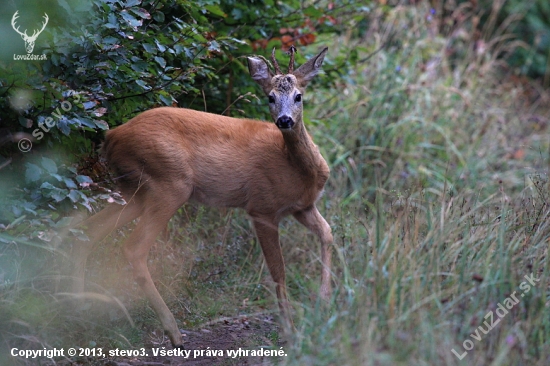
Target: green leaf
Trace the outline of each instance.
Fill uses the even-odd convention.
[[[166,47],[157,40],[155,40],[155,42],[160,52],[165,52],[166,48]]]
[[[127,0],[124,6],[128,8],[128,7],[132,7],[138,5],[142,4],[141,3],[141,0]]]
[[[209,50],[211,51],[215,51],[219,52],[221,51],[219,43],[216,41],[211,41],[208,47]]]
[[[63,181],[64,178],[60,175],[55,173],[50,173],[50,176],[54,178],[58,181],[60,182]]]
[[[238,20],[242,19],[243,15],[242,9],[234,8],[231,13],[233,19]]]
[[[58,188],[54,186],[51,183],[47,182],[43,182],[40,187],[40,189],[45,189],[52,190]]]
[[[146,73],[149,65],[148,63],[141,61],[131,64],[132,71],[133,70],[140,73]]]
[[[108,45],[112,45],[117,43],[118,42],[118,38],[112,37],[105,37],[102,43]]]
[[[38,213],[34,210],[36,209],[36,205],[31,202],[23,202],[21,205],[25,211],[26,211],[31,213],[35,215]]]
[[[107,130],[109,129],[109,125],[103,120],[94,120],[95,125],[100,129],[103,130]]]
[[[44,197],[49,197],[53,199],[57,202],[59,202],[63,200],[68,196],[68,192],[66,189],[62,189],[58,188],[47,182],[44,182],[40,187],[40,188],[48,191],[44,193]]]
[[[68,195],[68,191],[65,189],[61,189],[56,187],[56,188],[51,191],[50,192],[50,197],[54,199],[56,202],[60,202],[64,200]]]
[[[56,163],[52,160],[46,157],[42,157],[42,167],[46,169],[50,174],[54,174],[57,173],[57,167]]]
[[[64,178],[64,182],[67,188],[71,189],[75,189],[79,188],[77,186],[72,179],[68,178]]]
[[[226,38],[231,41],[242,45],[248,45],[248,43],[246,41],[239,39],[231,37]]]
[[[93,101],[86,101],[88,102],[84,102],[83,105],[84,109],[87,110],[92,108],[95,107],[96,103]],[[96,66],[97,68],[97,65]]]
[[[27,182],[34,182],[39,180],[43,172],[41,168],[36,165],[31,163],[26,164],[27,168],[25,174],[25,178]]]
[[[318,18],[322,16],[323,16],[323,12],[318,9],[313,5],[312,5],[304,9],[304,14],[310,17],[313,17]]]
[[[137,19],[126,10],[122,10],[120,13],[123,19],[128,22],[129,25],[133,27],[138,27],[142,25],[142,20],[139,20]]]
[[[93,120],[86,118],[80,118],[77,120],[81,123],[80,124],[90,128],[95,129],[96,126]]]
[[[143,18],[144,19],[150,19],[151,17],[150,13],[145,10],[146,9],[141,8],[135,9],[135,8],[130,10],[139,17]]]
[[[21,116],[18,117],[21,126],[25,128],[29,128],[32,127],[32,120],[25,118]]]
[[[77,237],[78,240],[83,241],[88,241],[90,240],[88,236],[82,231],[84,230],[71,228],[69,230],[73,235]]]
[[[65,227],[70,225],[73,219],[72,217],[62,217],[61,219],[57,221],[53,227],[60,228]]]
[[[166,67],[166,63],[165,59],[161,57],[155,56],[154,58],[157,63],[164,69]]]
[[[93,183],[93,181],[90,177],[83,175],[77,175],[76,178],[77,182],[82,185],[83,184],[89,184]]]
[[[21,216],[16,219],[9,224],[9,226],[13,227],[14,226],[15,226],[26,218],[26,215],[22,215],[24,216]]]
[[[119,25],[118,20],[115,14],[114,13],[110,13],[108,16],[108,24],[112,26],[113,28],[118,29]]]
[[[165,16],[163,12],[158,11],[153,14],[153,19],[158,22],[161,23],[165,21]]]
[[[221,17],[227,17],[227,16],[219,6],[215,5],[207,5],[203,8],[205,9],[212,14]]]
[[[77,190],[71,189],[69,194],[68,196],[70,200],[74,203],[77,203],[81,197],[81,192],[80,192]]]
[[[171,96],[169,95],[167,95],[159,94],[159,98],[164,104],[168,106],[172,106],[173,102],[174,102]]]
[[[58,121],[57,126],[57,127],[63,134],[68,136],[70,133],[70,128],[68,125],[68,120],[64,117]]]
[[[140,79],[136,80],[136,83],[142,87],[142,88],[146,90],[150,90],[152,88],[146,84],[143,80],[138,80]]]
[[[156,49],[153,44],[147,43],[143,43],[143,48],[147,51],[145,52],[152,53],[156,53]]]

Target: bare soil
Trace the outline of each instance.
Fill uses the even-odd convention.
[[[127,357],[114,356],[99,359],[92,357],[67,359],[53,363],[41,363],[41,365],[90,365],[127,366],[182,365],[204,366],[209,365],[273,365],[285,357],[257,356],[252,356],[252,351],[257,352],[262,349],[273,352],[286,351],[283,343],[275,344],[267,336],[279,334],[279,327],[271,314],[257,314],[248,316],[242,316],[235,318],[222,318],[205,325],[199,329],[193,330],[181,330],[184,340],[184,350],[188,351],[188,357],[182,356],[153,356],[153,348],[171,353],[173,349],[166,337],[162,336],[157,337],[154,333],[145,341],[146,347],[137,349],[140,353],[144,350],[147,356]],[[236,358],[234,353],[230,356],[227,351],[232,350],[238,351],[240,348],[240,354]]]

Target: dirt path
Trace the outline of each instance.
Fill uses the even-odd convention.
[[[152,338],[145,341],[146,346],[132,351],[141,354],[133,357],[110,356],[100,359],[91,357],[87,358],[75,358],[55,363],[55,365],[84,365],[133,366],[188,365],[198,366],[215,365],[272,365],[277,364],[279,360],[285,358],[286,351],[283,343],[274,344],[273,339],[278,339],[279,327],[270,314],[256,314],[234,318],[222,318],[205,325],[201,328],[193,331],[182,330],[184,341],[184,350],[177,356],[170,352],[175,352],[167,339],[160,342]],[[283,353],[283,357],[271,356]],[[257,355],[267,353],[267,355]],[[49,363],[44,365],[54,365]]]

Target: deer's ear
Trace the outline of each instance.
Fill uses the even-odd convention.
[[[251,77],[261,86],[264,93],[268,94],[271,90],[271,82],[273,75],[270,70],[268,66],[264,60],[257,57],[248,57],[248,66]]]
[[[293,73],[297,79],[300,86],[305,87],[313,77],[319,73],[325,56],[328,50],[327,46],[316,56],[312,58],[302,65]]]

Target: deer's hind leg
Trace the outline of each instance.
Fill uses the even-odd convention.
[[[158,316],[174,347],[182,347],[182,337],[174,317],[157,290],[151,277],[147,264],[149,251],[159,233],[165,228],[170,219],[181,205],[185,203],[191,194],[192,188],[180,189],[181,193],[173,190],[157,189],[151,187],[143,203],[144,210],[136,227],[123,246],[124,255],[131,265],[134,278],[149,301]]]
[[[293,213],[293,216],[303,225],[307,228],[319,238],[321,242],[321,253],[322,271],[321,278],[320,297],[324,300],[329,300],[331,295],[331,246],[333,242],[333,238],[330,226],[319,212],[317,208],[313,205],[306,209]]]
[[[82,292],[84,289],[85,274],[87,259],[90,254],[98,243],[112,232],[132,221],[141,215],[142,211],[142,207],[132,198],[126,205],[112,204],[109,205],[99,212],[80,223],[78,227],[83,229],[90,240],[86,241],[77,240],[73,243],[71,256],[73,261],[73,266],[72,278],[73,276],[72,289],[73,292]]]

